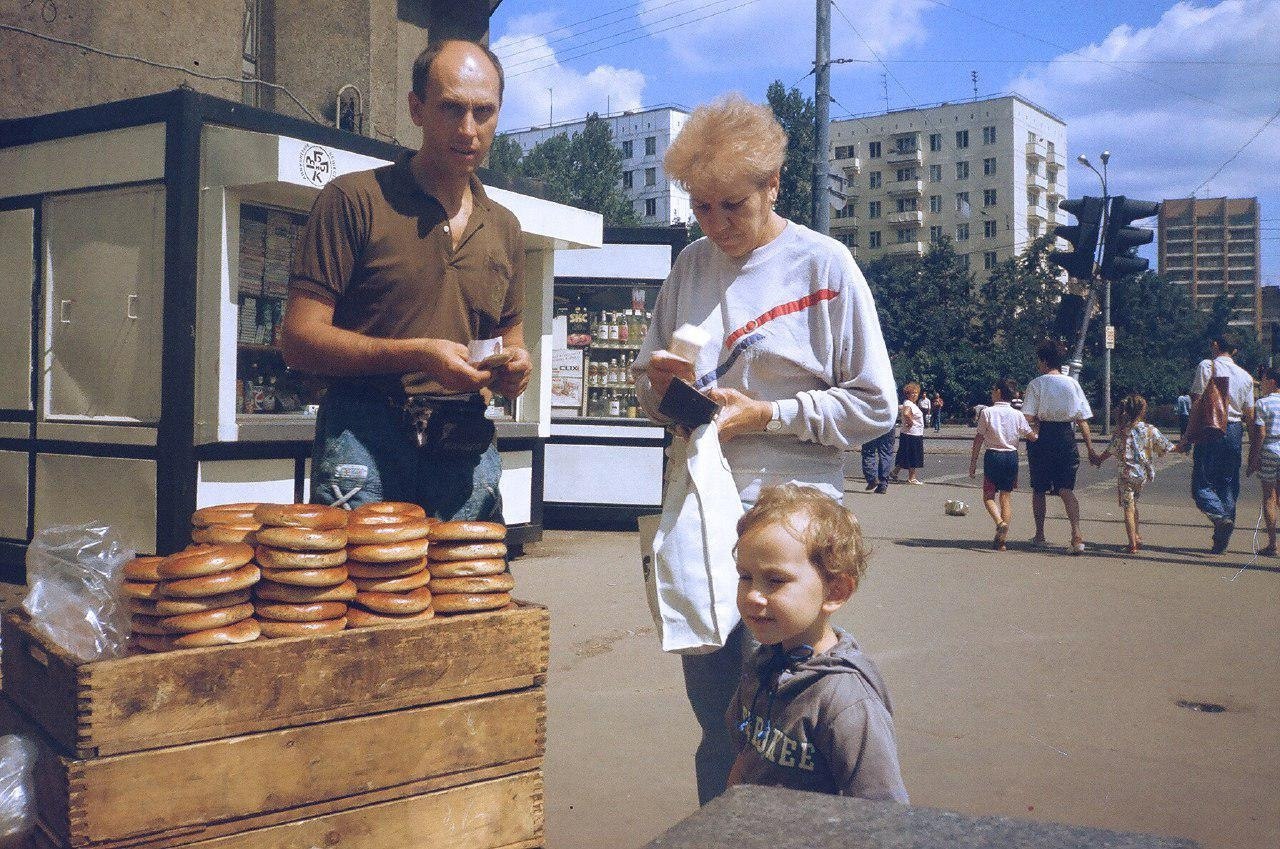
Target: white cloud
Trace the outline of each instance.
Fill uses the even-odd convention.
[[[1026,71],[1010,86],[1067,120],[1070,153],[1084,152],[1096,161],[1096,152],[1111,150],[1110,184],[1113,193],[1152,199],[1186,196],[1228,159],[1280,106],[1280,67],[1275,66],[1275,33],[1280,30],[1280,4],[1272,0],[1226,0],[1208,7],[1181,1],[1167,10],[1155,24],[1147,28],[1117,27],[1101,42]],[[1280,195],[1280,124],[1277,120],[1213,181],[1198,191],[1199,196]],[[1096,190],[1095,177],[1074,164],[1070,177],[1073,195]]]
[[[702,0],[691,5],[681,0],[640,0],[637,15],[653,37],[666,45],[681,68],[696,73],[723,73],[727,71],[757,69],[797,71],[801,73],[812,67],[815,53],[815,3],[811,0]],[[926,33],[921,18],[924,10],[933,6],[924,0],[845,0],[839,7],[880,57],[886,58],[902,48],[922,41]],[[874,60],[873,54],[837,10],[833,8],[831,57]]]
[[[601,64],[585,74],[570,68],[557,58],[556,40],[567,36],[568,32],[558,28],[554,12],[513,18],[504,34],[490,44],[503,61],[507,75],[506,88],[500,123],[502,130],[512,130],[547,124],[553,114],[556,122],[584,117],[590,112],[618,111],[642,107],[646,76],[637,70]],[[570,45],[564,52],[573,52]]]

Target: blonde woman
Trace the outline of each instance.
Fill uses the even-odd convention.
[[[793,481],[814,486],[840,501],[844,492],[843,453],[891,430],[896,416],[894,381],[870,290],[847,248],[832,239],[782,218],[774,211],[787,138],[770,109],[733,94],[696,109],[664,156],[667,173],[689,191],[693,211],[706,237],[689,245],[678,257],[658,297],[651,327],[636,360],[638,399],[648,415],[657,420],[660,400],[673,377],[687,380],[722,406],[717,420],[724,451],[746,506],[753,504],[762,485]],[[687,693],[704,735],[695,760],[702,803],[722,793],[735,752],[724,718],[742,666],[742,627],[737,628],[724,648],[705,655],[683,657]],[[701,326],[712,338],[692,364],[667,352],[673,332],[686,322]]]

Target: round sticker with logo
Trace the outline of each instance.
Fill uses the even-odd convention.
[[[324,187],[335,175],[335,161],[331,152],[324,147],[308,144],[303,147],[299,155],[299,167],[301,176],[309,183],[317,187]]]

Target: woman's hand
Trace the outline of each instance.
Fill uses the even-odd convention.
[[[763,432],[773,415],[772,404],[768,402],[754,399],[735,389],[727,388],[718,388],[708,391],[707,396],[722,407],[716,417],[719,433],[719,438],[723,442],[745,433]]]
[[[670,383],[673,378],[679,378],[692,383],[695,378],[693,364],[664,350],[658,350],[653,353],[645,369],[654,393],[660,399],[664,396]]]

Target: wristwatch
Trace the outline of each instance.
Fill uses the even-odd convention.
[[[772,412],[772,417],[765,427],[765,433],[777,433],[781,431],[782,427],[782,422],[780,416],[780,405],[776,402],[771,402]]]

